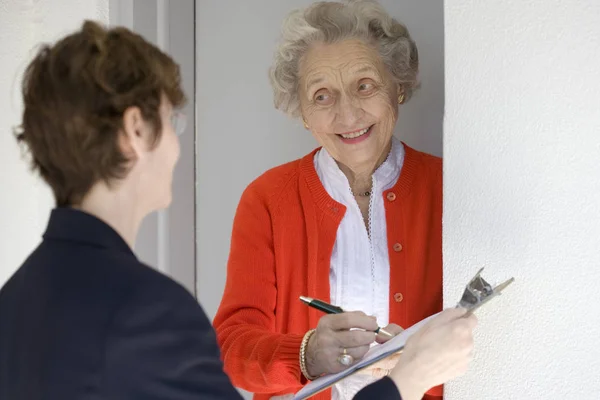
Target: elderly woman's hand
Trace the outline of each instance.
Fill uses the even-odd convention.
[[[421,399],[425,392],[431,388],[444,383],[463,374],[472,358],[473,340],[473,331],[477,322],[475,315],[465,316],[466,310],[457,308],[443,311],[440,315],[434,318],[421,329],[410,337],[407,342],[401,358],[395,368],[391,371],[390,376],[397,385],[404,400]]]
[[[382,344],[388,341],[394,336],[398,335],[400,333],[405,329],[400,326],[392,323],[384,327],[383,329],[387,332],[393,335],[392,337],[385,335],[381,334],[381,333],[377,335],[376,339],[377,343]]]
[[[319,321],[316,331],[311,337],[307,345],[306,362],[307,372],[312,376],[339,372],[361,359],[370,348],[370,344],[374,342],[376,338],[375,330],[378,326],[375,318],[358,311],[356,312],[347,312],[340,314],[332,314],[322,317]],[[352,362],[344,364],[344,358]]]
[[[380,378],[389,375],[390,371],[395,367],[400,357],[401,353],[397,353],[388,357],[365,368],[361,369],[358,373],[364,375],[369,375],[375,378]],[[395,336],[403,331],[403,328],[396,324],[390,324],[383,329]],[[384,343],[391,339],[389,336],[381,335],[377,335],[376,341],[379,343]]]
[[[382,378],[390,374],[390,372],[397,364],[401,356],[401,353],[396,353],[392,355],[367,367],[360,370],[356,373],[363,375],[368,375],[374,378]]]

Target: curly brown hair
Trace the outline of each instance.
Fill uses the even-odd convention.
[[[22,85],[24,108],[21,125],[15,130],[16,139],[30,152],[32,169],[38,172],[53,190],[57,207],[78,205],[94,184],[103,179],[108,185],[127,174],[131,161],[119,150],[118,139],[122,127],[124,112],[131,107],[138,107],[143,117],[154,128],[153,147],[159,141],[162,129],[159,109],[163,96],[176,108],[183,106],[186,101],[182,88],[179,67],[170,57],[138,35],[123,27],[107,29],[92,21],[85,21],[79,31],[65,37],[53,45],[43,45],[26,69]]]

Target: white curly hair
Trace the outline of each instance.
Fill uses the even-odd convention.
[[[343,2],[317,2],[306,8],[292,11],[283,22],[280,42],[276,50],[273,63],[269,75],[274,94],[274,103],[276,108],[293,117],[300,117],[300,106],[298,93],[299,73],[299,64],[302,57],[313,43],[317,42],[329,44],[349,39],[360,39],[375,46],[396,84],[402,86],[406,102],[418,87],[418,53],[417,48],[406,27],[388,14],[379,3],[373,0],[350,0]]]

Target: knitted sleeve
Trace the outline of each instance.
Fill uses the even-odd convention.
[[[254,185],[250,185],[243,194],[237,209],[234,221],[224,294],[217,314],[213,322],[221,350],[225,369],[235,386],[254,393],[282,393],[295,391],[302,386],[302,376],[299,365],[299,350],[303,336],[296,334],[283,334],[275,332],[275,308],[277,291],[271,217],[266,199],[256,189]]]

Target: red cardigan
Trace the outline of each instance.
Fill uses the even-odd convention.
[[[225,368],[235,386],[256,393],[255,399],[268,399],[272,396],[298,391],[306,382],[299,368],[299,349],[304,333],[317,325],[322,313],[301,303],[298,296],[303,295],[329,301],[329,286],[330,260],[338,227],[345,212],[345,206],[333,200],[320,182],[313,161],[316,150],[303,158],[268,171],[249,185],[242,195],[234,221],[225,291],[214,322]],[[405,145],[406,152],[401,174],[395,186],[384,193],[390,266],[389,321],[407,327],[442,309],[442,162],[439,158],[419,152]],[[442,398],[442,386],[431,390],[426,399]],[[329,389],[313,398],[330,399]]]

